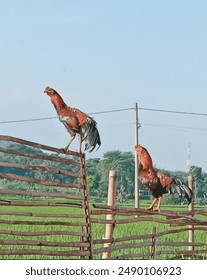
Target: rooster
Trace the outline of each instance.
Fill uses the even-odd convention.
[[[149,210],[156,211],[160,212],[160,210],[163,198],[163,194],[165,194],[169,192],[171,195],[172,191],[172,186],[175,186],[176,189],[179,193],[182,199],[182,194],[183,192],[189,204],[191,203],[192,199],[192,192],[190,188],[183,183],[181,179],[177,177],[173,178],[171,178],[161,173],[156,171],[153,166],[152,160],[150,155],[146,149],[140,145],[135,145],[135,149],[139,157],[138,177],[141,182],[152,194],[155,198],[148,209]],[[157,207],[155,210],[154,207],[157,202]]]
[[[69,133],[71,138],[68,144],[64,149],[65,152],[67,152],[71,143],[74,139],[78,133],[80,146],[79,147],[79,153],[81,150],[82,142],[85,141],[85,150],[89,150],[89,152],[92,152],[98,144],[98,149],[101,144],[100,136],[97,128],[97,124],[95,120],[88,115],[82,112],[78,109],[67,106],[61,96],[53,89],[47,86],[44,91],[50,97],[53,104],[57,112],[59,119],[63,124]]]

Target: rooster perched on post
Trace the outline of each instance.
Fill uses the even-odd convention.
[[[190,188],[183,183],[181,179],[177,177],[173,178],[171,178],[163,174],[156,171],[153,166],[152,160],[150,155],[146,149],[140,145],[135,145],[135,149],[139,157],[139,162],[138,175],[139,179],[144,186],[149,190],[150,190],[152,194],[155,198],[148,209],[154,211],[160,211],[161,203],[162,205],[163,194],[165,194],[169,192],[172,193],[171,188],[173,185],[177,188],[177,192],[178,190],[182,199],[182,194],[183,192],[189,204],[191,203],[192,199],[192,192]],[[156,209],[154,209],[154,206],[157,202],[158,204]]]
[[[64,125],[71,136],[71,138],[68,144],[64,149],[66,153],[70,145],[78,133],[80,146],[79,147],[79,152],[81,152],[82,141],[85,141],[85,150],[89,150],[89,152],[92,152],[96,146],[100,147],[101,143],[100,137],[95,120],[88,115],[75,108],[72,108],[66,105],[61,96],[53,89],[47,86],[44,91],[50,97],[53,104],[57,112],[59,119]]]

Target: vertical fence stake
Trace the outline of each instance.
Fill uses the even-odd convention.
[[[195,184],[193,176],[188,176],[188,185],[191,190],[192,190],[193,194],[192,200],[188,207],[188,210],[191,211],[192,211],[192,216],[194,216],[194,188],[195,190],[194,184]],[[189,225],[188,240],[189,243],[193,243],[194,241],[194,225]],[[190,246],[192,245],[188,246],[188,250],[193,253],[194,249],[194,246]],[[193,254],[192,254],[187,258],[192,259],[193,259]]]
[[[89,259],[93,259],[93,240],[92,235],[91,222],[89,208],[89,202],[88,198],[89,198],[87,186],[86,170],[85,161],[86,163],[85,157],[85,153],[83,153],[80,158],[81,164],[81,170],[83,187],[83,191],[84,201],[83,200],[85,212],[86,218],[86,231],[88,235],[87,241],[88,241],[90,245],[89,249],[90,253]],[[82,242],[84,240],[83,238]]]
[[[115,206],[116,198],[116,186],[117,176],[116,171],[112,170],[110,170],[109,173],[108,193],[108,206]],[[103,239],[111,239],[113,238],[114,224],[106,224],[105,233],[105,237],[104,235]],[[102,259],[109,259],[111,254],[110,253],[109,251],[105,251],[107,252],[103,252]],[[106,219],[112,221],[114,217],[114,215],[112,214],[107,214]],[[111,243],[104,243],[104,248],[106,248],[110,247]]]
[[[150,259],[155,259],[155,250],[156,246],[155,248],[156,236],[156,227],[152,227],[152,240],[151,238],[152,243],[150,249]]]

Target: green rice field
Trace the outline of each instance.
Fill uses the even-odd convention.
[[[43,242],[71,242],[80,241],[80,237],[63,234],[53,235],[54,234],[38,236],[21,236],[4,234],[3,231],[36,232],[52,232],[56,231],[63,232],[82,232],[82,226],[70,226],[64,225],[64,222],[69,222],[85,221],[82,219],[73,218],[43,217],[17,216],[9,215],[0,215],[0,220],[13,221],[11,220],[20,221],[34,222],[42,221],[46,222],[53,221],[61,221],[61,225],[18,224],[12,224],[0,223],[0,240],[37,240]],[[169,225],[152,222],[135,222],[137,223],[119,224],[114,228],[114,238],[118,238],[130,236],[146,235],[151,233],[153,225],[158,233],[166,230],[173,229]],[[0,211],[37,213],[62,214],[83,214],[83,210],[69,207],[43,207],[39,206],[34,207],[6,206],[0,206]],[[59,251],[68,250],[67,247],[62,248],[46,246],[40,246],[9,245],[1,243],[0,250],[18,250],[23,249],[40,250],[48,250]],[[67,257],[55,256],[31,255],[8,255],[0,255],[0,259],[59,259],[67,259]],[[149,246],[142,246],[141,248],[137,248],[132,245],[131,248],[115,250],[111,255],[114,257],[126,254],[136,254],[137,252],[145,254],[149,254]],[[172,234],[160,237],[157,241],[181,242],[188,241],[188,232],[182,232],[177,234]],[[105,224],[93,223],[92,226],[92,232],[93,240],[102,239],[105,232]],[[205,242],[207,245],[207,235],[205,231],[196,231],[195,236],[195,242]],[[163,210],[186,210],[186,208],[176,207],[175,206],[167,207],[163,206]],[[146,241],[141,239],[139,241],[135,240],[129,242],[132,244],[146,242]],[[94,255],[94,259],[101,259],[102,255],[101,253]],[[104,247],[102,243],[97,245],[94,245],[95,249]],[[159,246],[159,250],[165,250],[169,247],[163,246]],[[167,259],[170,255],[164,255],[159,258]],[[114,245],[121,245],[126,244],[126,242],[124,241]],[[204,255],[201,254],[201,258],[206,258],[206,254]],[[146,205],[141,205],[141,208],[146,208]],[[105,215],[101,215],[100,218],[105,218]],[[119,217],[125,219],[127,217]],[[186,250],[186,246],[182,248]],[[97,218],[97,215],[92,217]]]

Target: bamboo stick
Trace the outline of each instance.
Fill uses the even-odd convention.
[[[90,256],[90,254],[89,252],[84,250],[84,251],[75,250],[59,251],[41,250],[0,250],[0,255],[35,255],[58,256],[65,256],[69,257],[74,256]]]
[[[165,211],[157,212],[149,210],[140,209],[123,207],[121,206],[110,206],[102,204],[93,204],[93,207],[96,208],[101,209],[105,209],[109,211],[116,211],[117,214],[124,214],[124,213],[133,215],[136,214],[140,215],[142,214],[146,214],[147,216],[152,215],[152,216],[156,215],[161,216],[178,217],[182,217],[189,216],[192,214],[188,212],[190,211],[169,211],[171,210]]]
[[[148,247],[151,245],[151,242],[145,242],[141,243],[134,243],[126,244],[116,245],[112,245],[109,247],[100,248],[94,249],[94,254],[102,253],[113,252],[118,250],[134,248],[141,248],[145,246]]]
[[[99,215],[110,214],[114,214],[115,211],[113,210],[107,209],[109,210],[91,210],[90,213],[92,215]]]
[[[152,238],[152,234],[146,234],[148,235],[144,235],[130,236],[125,237],[113,238],[115,237],[107,239],[106,238],[106,242],[111,243],[113,242],[114,243],[124,242],[129,241],[129,242],[137,240],[143,240]],[[104,240],[102,239],[96,239],[95,241],[94,239],[94,244],[100,244],[104,243],[105,238]]]
[[[95,224],[95,223],[102,224],[108,224],[113,225],[115,222],[114,218],[113,220],[101,219],[100,218],[98,219],[91,218],[91,222]]]
[[[84,214],[58,214],[42,213],[38,213],[24,212],[4,211],[0,211],[0,215],[17,216],[22,216],[37,217],[41,217],[54,218],[52,217],[61,218],[72,218],[77,219],[81,218],[83,219],[87,216]]]
[[[180,226],[195,225],[207,225],[207,219],[206,221],[204,220],[200,220],[198,219],[194,221],[192,220],[174,220],[170,223],[168,223],[172,226]]]
[[[104,219],[95,219],[93,218],[91,219],[92,223],[109,224],[117,224],[115,225],[124,224],[131,224],[131,223],[147,221],[159,223],[166,224],[172,224],[173,222],[177,222],[177,220],[169,221],[147,217],[143,218],[135,218],[127,219],[113,220],[109,220],[111,221]],[[187,225],[187,223],[184,224]],[[182,223],[181,224],[182,226]]]
[[[20,245],[25,246],[23,245],[32,246],[37,246],[54,247],[78,247],[89,248],[89,243],[85,242],[59,242],[43,241],[25,240],[6,240],[0,239],[0,245]]]
[[[152,227],[152,236],[151,241],[152,243],[150,247],[150,259],[155,259],[156,242],[156,227]]]
[[[157,241],[156,244],[158,246],[173,246],[171,247],[175,246],[177,247],[184,246],[206,246],[206,243],[204,242],[185,242],[187,241],[179,242],[163,241]]]
[[[6,136],[0,135],[0,140],[13,142],[29,146],[40,149],[56,152],[56,153],[72,155],[80,157],[81,156],[80,153],[72,151],[68,151],[66,152],[62,149],[60,149],[49,146],[44,145],[29,141],[14,137],[8,136]]]
[[[129,259],[130,260],[135,258],[138,259],[136,258],[141,258],[142,260],[147,258],[148,260],[150,257],[150,253],[133,253],[129,254],[122,254],[122,255],[120,254],[117,256],[112,257],[109,259],[114,260],[121,259],[121,260],[125,259]]]
[[[202,210],[187,211],[180,211],[176,212],[170,211],[161,212],[161,214],[159,213],[151,212],[153,211],[139,209],[138,211],[136,210],[131,210],[131,208],[119,209],[114,209],[108,208],[110,209],[95,210],[91,210],[91,215],[113,214],[115,214],[125,216],[131,216],[137,214],[139,214],[140,217],[144,215],[152,215],[150,216],[157,215],[161,215],[166,217],[166,219],[177,218],[179,218],[181,214],[182,215],[187,215],[187,216],[196,215],[198,214],[202,216],[207,216],[207,210],[202,209]],[[103,205],[93,204],[93,207],[98,208],[102,208]],[[181,217],[182,218],[184,216],[181,216]]]
[[[40,236],[57,235],[62,235],[73,236],[84,237],[88,237],[88,234],[83,232],[79,232],[61,231],[49,231],[29,232],[24,232],[8,230],[0,230],[0,235],[4,235],[21,236]]]
[[[108,206],[113,206],[115,205],[116,197],[116,189],[117,175],[115,171],[111,170],[110,170],[109,174],[108,193]],[[114,225],[114,216],[110,214],[109,213],[106,217],[107,222],[105,230],[105,234],[103,238],[104,239],[110,239],[113,237]],[[110,254],[109,251],[105,250],[107,251],[103,251],[102,259],[108,259],[110,258]],[[112,245],[109,243],[105,243],[104,245],[104,249],[106,249],[110,247]]]
[[[18,195],[23,196],[36,197],[40,197],[57,198],[73,199],[76,200],[82,200],[84,197],[81,195],[66,194],[56,193],[46,192],[48,193],[40,192],[24,191],[4,189],[0,189],[0,194],[5,194]]]
[[[39,166],[33,165],[31,166],[23,164],[9,163],[4,162],[0,162],[0,166],[2,167],[15,168],[30,170],[34,170],[42,172],[47,171],[45,172],[50,172],[62,175],[75,177],[78,178],[82,178],[81,174],[80,173],[76,173],[65,170],[61,170],[56,168],[44,166]]]
[[[85,222],[69,222],[53,221],[44,222],[42,221],[24,221],[8,220],[0,220],[0,224],[17,225],[42,225],[46,226],[53,225],[72,226],[79,226],[83,227],[89,225]]]
[[[83,185],[81,184],[73,184],[51,181],[42,180],[29,177],[12,174],[6,173],[0,173],[0,178],[5,179],[10,179],[15,180],[28,182],[42,185],[47,186],[60,187],[69,188],[73,188],[82,189],[83,187]]]
[[[187,228],[181,228],[179,229],[169,230],[161,232],[157,232],[156,235],[156,237],[158,237],[170,234],[176,233],[180,233],[185,231],[189,231],[189,229]],[[207,228],[205,227],[195,227],[194,230],[200,230],[207,231]]]
[[[31,153],[20,152],[20,151],[10,149],[6,148],[0,148],[0,152],[8,154],[12,154],[25,157],[39,159],[47,160],[55,162],[60,162],[77,166],[81,167],[81,164],[79,162],[69,159],[60,157],[44,155],[37,154]]]
[[[206,255],[207,251],[206,249],[197,249],[195,250],[194,248],[194,251],[184,250],[178,250],[172,249],[174,250],[169,250],[157,251],[156,253],[157,257],[158,255],[162,255],[167,254],[167,255],[171,254],[176,255],[184,255],[188,256],[197,254],[204,253],[205,253]]]
[[[55,207],[53,206],[65,207],[69,207],[84,208],[84,205],[80,204],[82,203],[60,202],[38,202],[40,201],[34,202],[20,201],[16,201],[0,200],[0,205],[4,205],[21,206],[46,206],[44,207],[50,206]]]
[[[90,214],[89,205],[89,195],[87,185],[87,180],[86,167],[86,163],[85,154],[81,154],[80,160],[81,166],[81,170],[83,189],[83,193],[84,199],[83,201],[84,209],[86,217],[85,222],[86,220],[87,225],[85,229],[88,235],[87,241],[88,241],[90,245],[89,250],[90,254],[89,259],[93,259],[93,244],[92,227]],[[81,247],[80,250],[82,250]]]

